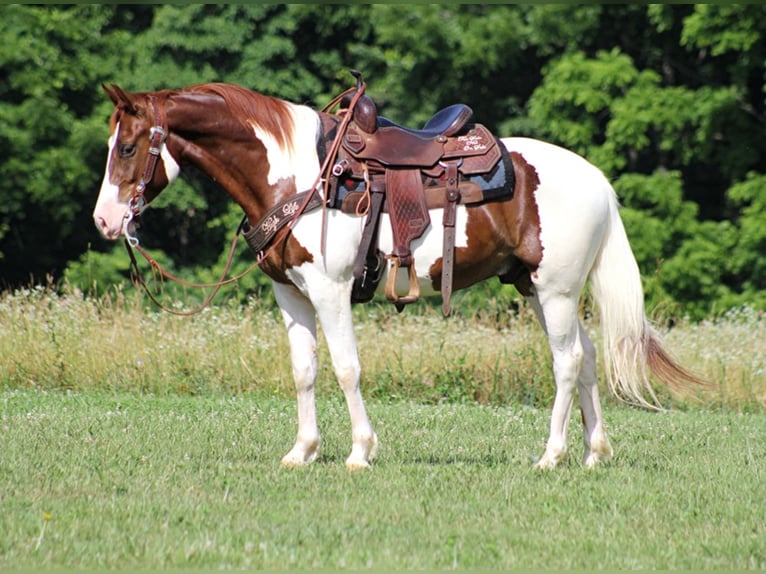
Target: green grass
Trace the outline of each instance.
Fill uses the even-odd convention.
[[[531,464],[541,453],[548,420],[547,409],[449,404],[435,405],[371,402],[369,409],[382,443],[381,457],[369,472],[348,473],[342,463],[351,444],[345,407],[336,397],[319,402],[325,449],[317,462],[307,469],[280,469],[278,459],[290,446],[295,431],[293,401],[263,397],[219,398],[71,392],[7,391],[0,394],[0,567],[133,568],[152,570],[175,567],[228,568],[552,568],[763,569],[766,565],[766,502],[763,487],[766,476],[766,415],[723,412],[682,412],[655,414],[615,406],[606,413],[617,455],[612,463],[590,472],[579,465],[581,433],[573,423],[570,462],[553,472],[533,472]]]

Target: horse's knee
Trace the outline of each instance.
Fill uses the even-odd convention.
[[[358,387],[361,371],[358,361],[351,361],[351,362],[335,365],[334,370],[339,384],[344,391],[355,391]]]
[[[292,369],[296,389],[303,390],[313,387],[317,372],[317,366],[315,361],[308,362],[294,363]]]

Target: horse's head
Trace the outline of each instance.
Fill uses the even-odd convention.
[[[141,212],[179,173],[179,165],[166,148],[167,122],[164,106],[164,98],[159,94],[130,94],[115,85],[111,87],[102,86],[116,107],[111,117],[106,169],[93,215],[96,226],[105,238],[114,240],[121,236],[134,216]]]

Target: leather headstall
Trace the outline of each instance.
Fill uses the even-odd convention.
[[[150,143],[145,165],[140,180],[136,187],[135,193],[129,201],[129,206],[132,211],[134,216],[138,216],[145,206],[144,193],[148,184],[153,179],[159,157],[160,157],[164,144],[168,136],[167,121],[167,117],[164,105],[165,98],[161,99],[154,95],[149,95],[146,100],[151,103],[154,110],[154,124],[150,129],[150,133],[149,137]]]

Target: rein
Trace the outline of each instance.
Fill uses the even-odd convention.
[[[200,283],[192,282],[182,279],[163,269],[157,261],[142,247],[138,243],[134,244],[126,237],[125,244],[131,261],[131,277],[134,283],[142,287],[152,302],[164,311],[177,316],[190,316],[199,313],[210,304],[222,286],[235,282],[253,271],[260,261],[256,262],[243,272],[230,278],[226,278],[230,270],[236,250],[237,242],[242,230],[242,224],[240,224],[233,239],[222,275],[220,280],[214,283]],[[190,311],[179,311],[169,308],[161,303],[151,291],[139,269],[137,260],[135,256],[134,249],[140,253],[149,263],[156,281],[158,276],[162,279],[167,278],[181,285],[196,288],[213,288],[212,292],[208,295],[199,307]]]
[[[352,116],[352,112],[357,102],[364,92],[366,84],[358,78],[357,86],[343,92],[322,109],[323,113],[329,111],[348,93],[355,92],[312,187],[275,206],[281,209],[285,203],[291,202],[287,231],[279,239],[272,241],[277,232],[269,233],[255,253],[256,261],[246,271],[226,279],[232,265],[239,237],[244,230],[246,237],[264,226],[250,227],[247,216],[243,217],[235,233],[221,278],[213,283],[197,283],[184,280],[167,271],[141,246],[138,238],[131,233],[130,224],[148,207],[143,195],[147,186],[154,176],[158,160],[168,135],[167,120],[163,104],[165,97],[161,100],[153,96],[148,96],[154,108],[155,124],[150,130],[150,146],[143,172],[134,194],[128,202],[128,210],[124,216],[123,229],[125,244],[130,260],[132,282],[142,287],[152,302],[164,311],[177,316],[189,316],[200,313],[210,304],[222,286],[235,282],[248,274],[261,264],[276,247],[285,242],[298,219],[309,207],[314,208],[321,204],[326,208],[326,201],[315,196],[321,183],[326,183],[325,176],[338,153],[343,134]],[[138,251],[150,265],[156,282],[158,276],[188,287],[213,289],[198,308],[188,311],[177,311],[162,304],[151,291],[140,270],[134,250]],[[321,234],[324,238],[324,215]],[[322,253],[324,253],[324,241],[322,241]],[[301,200],[300,205],[294,206]]]

